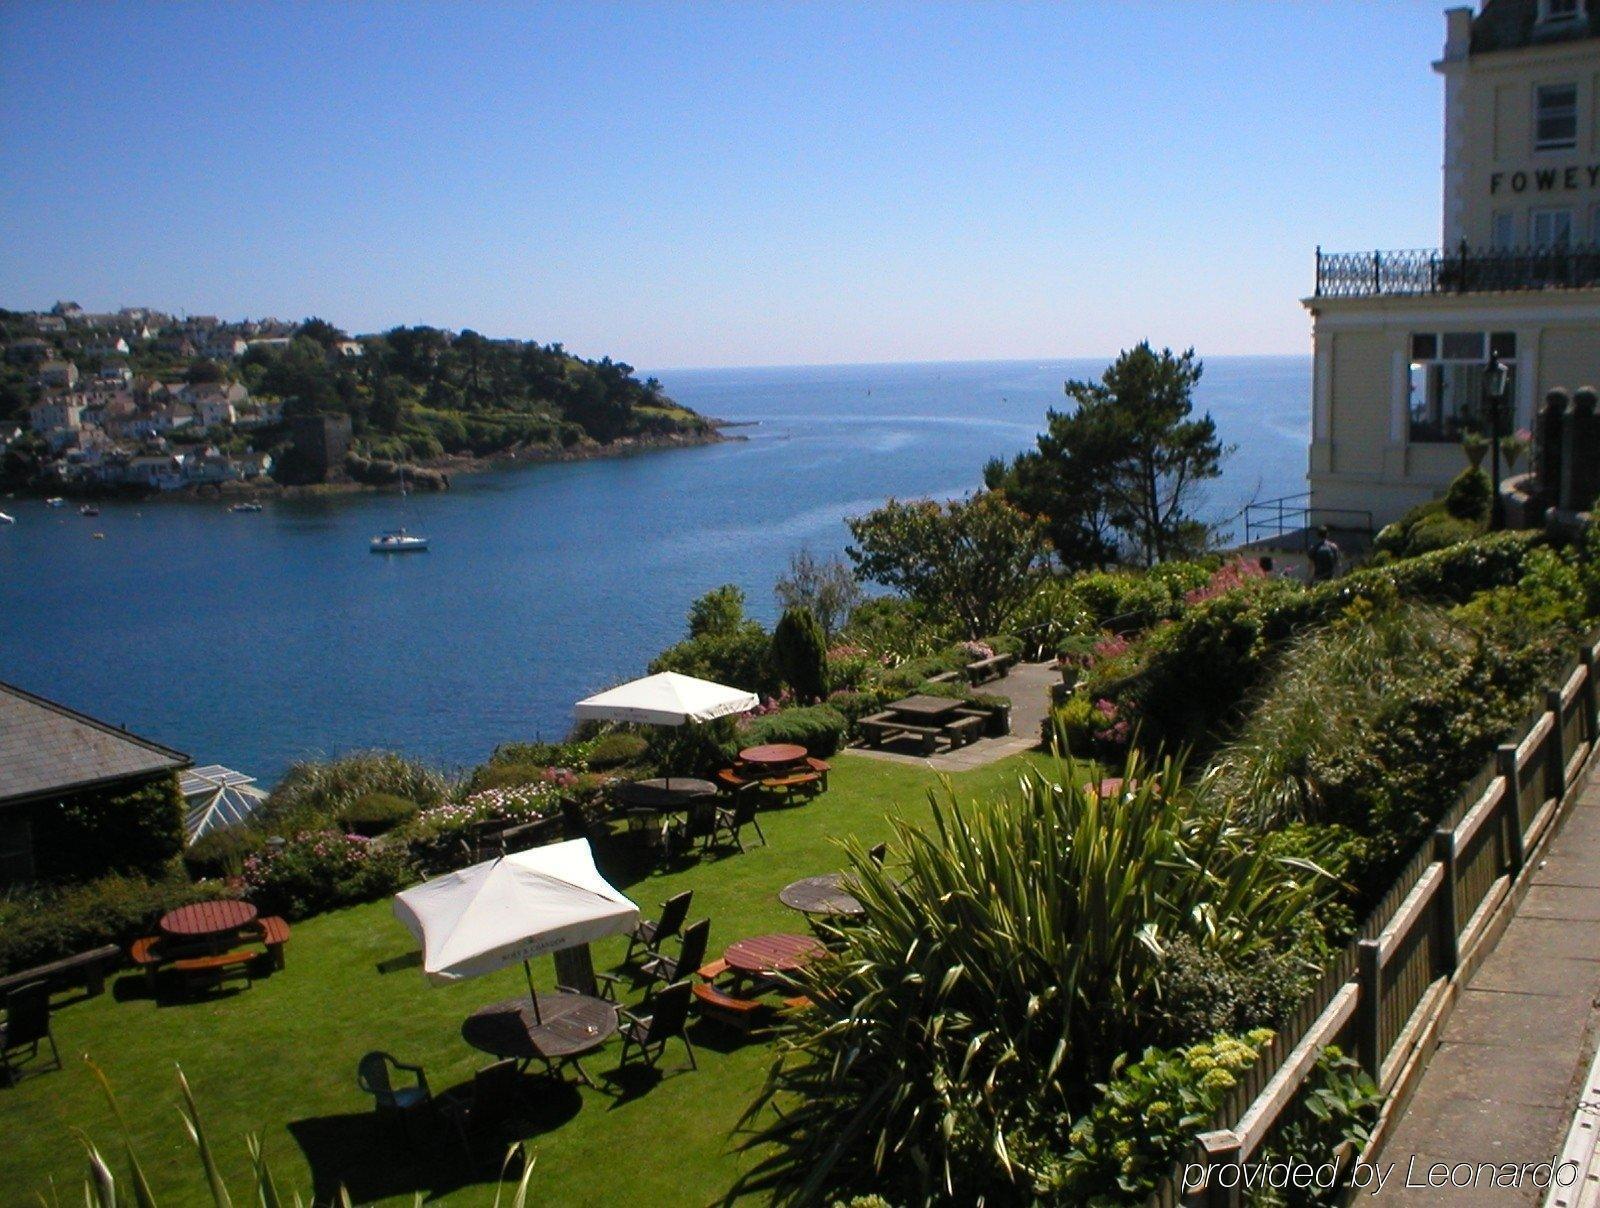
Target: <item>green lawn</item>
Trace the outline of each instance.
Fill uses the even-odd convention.
[[[377,965],[415,949],[384,900],[296,924],[285,972],[207,1001],[161,1006],[144,997],[142,975],[122,973],[106,995],[61,1006],[53,1021],[66,1069],[25,1078],[15,1089],[0,1089],[0,1199],[18,1204],[53,1181],[75,1200],[85,1164],[70,1129],[83,1127],[109,1155],[118,1142],[113,1119],[80,1055],[88,1054],[108,1073],[148,1174],[164,1206],[210,1202],[175,1107],[174,1064],[180,1062],[196,1092],[213,1144],[242,1193],[249,1168],[243,1135],[258,1130],[283,1190],[316,1191],[319,1202],[343,1181],[358,1202],[423,1195],[461,1204],[488,1204],[494,1164],[487,1154],[470,1164],[452,1133],[406,1141],[378,1124],[353,1079],[360,1054],[376,1047],[425,1066],[435,1092],[464,1081],[486,1059],[459,1039],[459,1022],[479,1005],[524,991],[521,968],[442,988],[429,987],[415,967],[380,974]],[[734,1125],[763,1079],[771,1048],[699,1021],[690,1027],[700,1060],[699,1072],[677,1073],[684,1050],[672,1044],[660,1080],[632,1078],[615,1094],[536,1081],[537,1119],[529,1120],[535,1202],[567,1205],[633,1203],[702,1205],[727,1197],[751,1159],[735,1151]],[[711,917],[713,952],[743,935],[804,930],[803,920],[777,902],[776,892],[791,880],[841,866],[833,841],[853,834],[868,844],[889,837],[888,814],[921,821],[935,777],[924,769],[845,755],[836,758],[830,793],[801,808],[763,813],[769,847],[687,861],[666,872],[631,870],[601,855],[601,868],[651,916],[664,898],[686,887],[696,891],[690,918]],[[1026,755],[952,778],[961,798],[986,798],[1014,780]],[[595,1082],[616,1066],[615,1044],[584,1062]],[[607,941],[594,954],[601,969],[621,958],[622,941]],[[550,982],[547,959],[535,971]]]

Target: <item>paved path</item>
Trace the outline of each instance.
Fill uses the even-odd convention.
[[[984,738],[952,751],[925,756],[892,750],[854,747],[852,753],[865,757],[955,772],[981,767],[1039,745],[1042,725],[1049,708],[1050,686],[1060,679],[1054,663],[1018,663],[1001,679],[979,686],[977,692],[1008,697],[1012,702],[1010,736],[1003,738]]]
[[[1415,1093],[1380,1156],[1380,1164],[1395,1163],[1395,1173],[1380,1199],[1384,1204],[1470,1206],[1541,1203],[1545,1193],[1539,1190],[1406,1188],[1401,1185],[1412,1157],[1419,1182],[1432,1162],[1552,1162],[1561,1149],[1595,1051],[1600,999],[1600,772],[1593,772],[1531,877],[1530,886],[1499,941],[1466,986]]]

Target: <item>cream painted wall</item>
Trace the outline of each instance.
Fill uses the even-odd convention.
[[[1600,330],[1594,327],[1560,326],[1544,329],[1540,335],[1537,379],[1538,383],[1537,398],[1542,399],[1547,391],[1557,387],[1571,389],[1584,385],[1600,385]]]
[[[1383,467],[1383,447],[1387,440],[1391,379],[1390,339],[1383,331],[1339,332],[1333,338],[1333,405],[1330,412],[1333,449],[1332,468],[1335,473],[1377,474]]]

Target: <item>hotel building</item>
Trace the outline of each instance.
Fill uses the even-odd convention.
[[[1312,516],[1330,525],[1384,524],[1416,504],[1438,496],[1466,464],[1460,441],[1465,432],[1485,429],[1485,365],[1495,356],[1511,370],[1507,406],[1510,430],[1532,429],[1534,413],[1548,389],[1600,384],[1600,0],[1488,0],[1475,15],[1470,7],[1447,10],[1444,54],[1434,68],[1444,77],[1443,221],[1440,249],[1317,253],[1315,293],[1304,301],[1314,320],[1313,422],[1308,475]]]

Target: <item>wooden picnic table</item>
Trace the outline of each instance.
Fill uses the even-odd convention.
[[[778,767],[783,767],[803,761],[808,757],[808,750],[802,745],[786,743],[773,743],[754,746],[739,751],[739,760],[744,763],[754,765],[763,770]]]
[[[173,938],[187,940],[213,939],[230,936],[257,919],[258,911],[255,905],[246,901],[230,899],[195,903],[174,909],[160,919],[158,926],[162,933]]]
[[[922,694],[918,694],[890,703],[887,707],[894,712],[922,723],[936,723],[969,703],[962,699]]]
[[[480,1008],[465,1020],[460,1031],[464,1040],[473,1047],[496,1057],[516,1059],[524,1066],[536,1059],[554,1073],[563,1065],[571,1064],[586,1083],[592,1084],[576,1059],[601,1047],[618,1032],[616,1005],[594,996],[565,993],[539,994],[537,1016],[533,1000],[526,996],[505,1000]]]
[[[796,969],[825,951],[824,945],[814,938],[802,935],[781,933],[746,938],[729,945],[722,956],[729,968],[746,975],[767,976]]]
[[[844,887],[844,873],[835,872],[801,879],[786,886],[777,895],[783,904],[804,914],[837,917],[859,916],[865,913],[865,908],[859,900]]]

